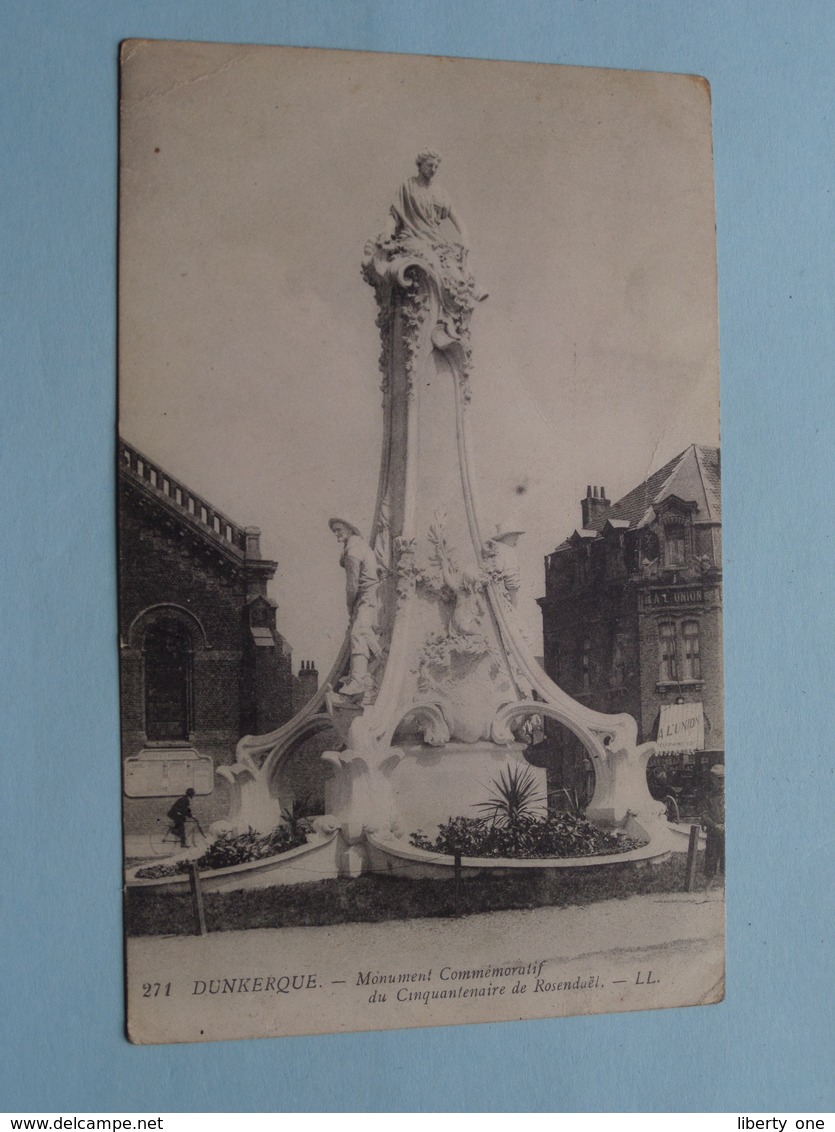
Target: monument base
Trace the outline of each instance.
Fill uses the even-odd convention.
[[[438,826],[452,817],[486,817],[485,811],[477,807],[497,794],[497,783],[503,771],[507,778],[507,768],[526,768],[536,783],[539,798],[532,812],[545,815],[547,807],[546,770],[529,765],[524,756],[525,745],[520,743],[502,746],[487,742],[471,744],[451,742],[441,748],[420,744],[398,746],[403,756],[390,772],[390,785],[402,835],[407,836],[421,829],[430,838],[436,835]]]

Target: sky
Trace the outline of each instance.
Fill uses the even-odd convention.
[[[520,617],[539,652],[542,626],[535,599],[544,593],[543,557],[578,526],[586,485],[603,486],[614,501],[690,443],[719,444],[717,287],[709,91],[702,79],[647,73],[303,49],[136,42],[123,51],[120,232],[120,430],[123,437],[238,523],[262,528],[262,553],[280,564],[270,592],[279,603],[278,624],[298,662],[311,659],[328,671],[347,628],[343,576],[327,518],[340,514],[370,532],[383,436],[374,291],[359,276],[364,243],[390,226],[388,208],[423,147],[441,152],[438,180],[468,227],[471,267],[489,298],[473,313],[470,433],[482,531],[507,520],[526,531],[518,546],[523,572]]]

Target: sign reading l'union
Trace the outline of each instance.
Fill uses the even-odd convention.
[[[657,745],[659,752],[674,752],[704,750],[704,715],[702,702],[661,706],[658,730]]]

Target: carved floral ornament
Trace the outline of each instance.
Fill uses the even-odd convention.
[[[426,249],[414,246],[414,241],[382,235],[366,245],[362,276],[375,290],[379,311],[376,322],[381,334],[382,348],[379,363],[383,377],[382,390],[387,392],[392,354],[392,338],[395,308],[401,309],[403,324],[403,345],[406,355],[407,390],[413,396],[413,383],[426,321],[432,312],[435,320],[431,333],[432,346],[444,352],[457,347],[454,369],[465,400],[469,402],[471,395],[469,381],[472,357],[469,324],[472,313],[480,299],[474,277],[466,270],[466,254],[463,249],[435,243]]]

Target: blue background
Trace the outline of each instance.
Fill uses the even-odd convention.
[[[835,8],[829,0],[515,0],[364,0],[235,0],[38,0],[6,0],[0,31],[4,194],[0,208],[5,282],[2,313],[4,397],[0,423],[3,557],[0,585],[4,688],[1,871],[4,908],[2,1024],[9,1049],[0,1065],[0,1109],[33,1111],[418,1110],[822,1110],[832,1107],[832,963],[833,589],[832,585],[833,99]],[[438,1030],[136,1049],[124,1040],[122,975],[115,557],[113,536],[118,42],[127,37],[221,40],[469,56],[698,73],[712,83],[715,133],[723,389],[728,745],[732,802],[729,896],[729,989],[727,1002],[714,1008]]]

